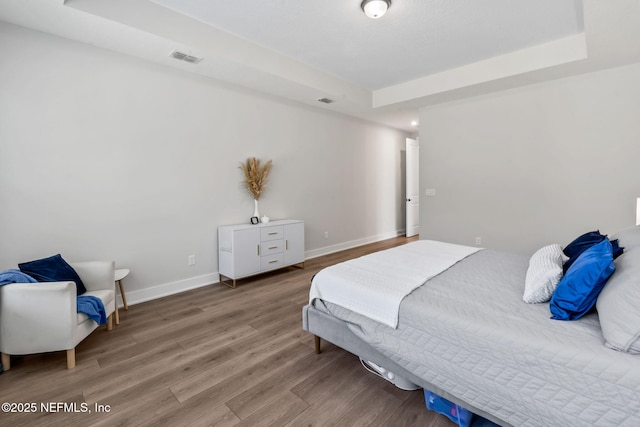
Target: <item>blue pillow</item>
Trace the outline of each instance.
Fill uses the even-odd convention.
[[[597,230],[585,233],[575,239],[570,243],[564,247],[563,251],[565,255],[571,258],[578,256],[587,249],[595,244],[599,243],[606,238],[606,235],[603,235]]]
[[[566,273],[571,266],[584,251],[606,239],[606,235],[602,235],[598,230],[595,231],[587,232],[575,239],[563,248],[564,254],[569,258],[563,266],[563,272]]]
[[[50,257],[18,264],[20,271],[32,277],[39,282],[49,282],[72,281],[76,283],[77,295],[85,294],[86,290],[85,286],[75,270],[62,258],[60,254],[58,254]]]
[[[620,240],[616,239],[614,240],[610,240],[611,244],[612,244],[613,256],[614,260],[618,258],[623,253],[625,248],[619,246],[619,241]]]
[[[561,320],[577,320],[591,310],[596,302],[598,295],[615,269],[612,246],[608,239],[604,239],[603,241],[586,250],[580,255],[560,281],[551,299],[550,308],[552,315],[552,319]]]

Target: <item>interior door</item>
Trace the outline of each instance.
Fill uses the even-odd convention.
[[[406,236],[409,237],[419,234],[419,146],[417,140],[406,138],[406,203]]]

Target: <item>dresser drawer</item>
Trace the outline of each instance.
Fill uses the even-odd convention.
[[[261,242],[260,247],[260,255],[263,256],[281,253],[284,251],[284,240],[270,240],[272,241]]]
[[[261,269],[264,271],[280,268],[284,266],[283,254],[281,252],[280,254],[276,254],[268,256],[261,257]]]
[[[271,226],[267,227],[263,227],[260,229],[261,235],[261,241],[263,242],[267,241],[283,239],[284,231],[283,226]]]

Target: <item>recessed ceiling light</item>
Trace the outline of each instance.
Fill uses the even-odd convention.
[[[417,127],[418,126],[418,122],[416,120],[412,120],[414,121],[411,121],[411,126]]]

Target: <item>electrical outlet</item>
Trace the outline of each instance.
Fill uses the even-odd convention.
[[[327,239],[329,238],[329,233],[330,232],[326,231],[324,233],[324,238]]]
[[[478,244],[478,246],[482,244],[482,238],[480,237],[476,237],[475,242],[477,246]]]
[[[195,255],[189,255],[188,258],[188,265],[191,266],[195,265],[196,264],[196,260]]]

